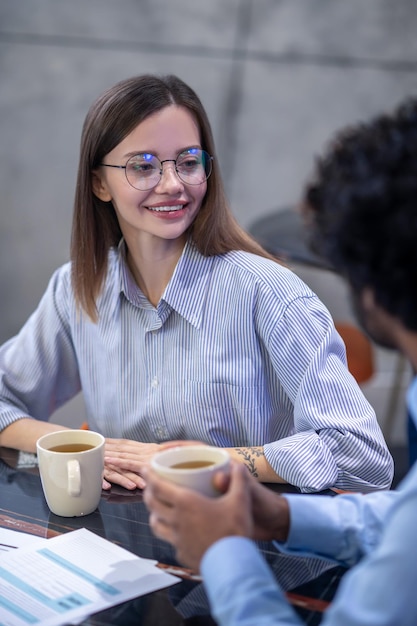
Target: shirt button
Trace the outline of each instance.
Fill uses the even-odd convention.
[[[154,428],[155,436],[156,434],[157,439],[161,440],[165,440],[169,439],[169,434],[166,428],[162,426],[158,426]]]
[[[153,388],[157,388],[159,384],[158,378],[156,376],[152,379],[151,383],[151,387]]]

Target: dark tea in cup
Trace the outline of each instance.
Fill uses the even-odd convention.
[[[84,451],[89,450],[95,447],[94,445],[83,443],[79,443],[73,442],[75,443],[67,443],[53,446],[48,449],[53,452],[70,453],[75,453]]]
[[[230,454],[224,449],[206,445],[185,445],[168,448],[154,455],[151,460],[151,466],[160,476],[175,483],[195,490],[209,497],[215,497],[221,495],[214,485],[213,478],[217,471],[229,472]]]
[[[172,465],[171,464],[171,468],[176,469],[183,469],[187,470],[192,469],[196,469],[206,467],[213,465],[214,465],[214,461],[196,460],[192,460],[194,461],[187,461],[176,463]]]

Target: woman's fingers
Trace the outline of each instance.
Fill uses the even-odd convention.
[[[208,444],[199,440],[171,440],[160,444],[160,449],[163,450],[168,449],[173,447],[177,447],[194,446],[198,445],[207,446]]]
[[[143,489],[145,486],[145,481],[143,477],[143,471],[156,451],[160,448],[159,444],[146,444],[129,440],[117,439],[106,439],[105,452],[105,464],[104,479],[109,483],[117,484],[127,489],[131,490],[137,488]]]
[[[145,482],[143,478],[139,474],[128,472],[122,472],[113,467],[105,466],[104,475],[104,479],[108,482],[113,484],[117,484],[129,490],[132,490],[138,488],[143,489],[145,486]]]

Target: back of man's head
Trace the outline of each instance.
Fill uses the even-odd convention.
[[[304,194],[303,207],[312,248],[329,262],[339,272],[345,276],[357,294],[367,287],[373,290],[376,302],[411,330],[417,330],[417,98],[406,101],[391,114],[381,115],[370,122],[347,128],[336,135],[325,154],[317,160],[315,173]]]

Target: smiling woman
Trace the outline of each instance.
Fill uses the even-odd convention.
[[[156,306],[182,253],[188,230],[198,213],[207,190],[205,170],[201,165],[201,148],[185,148],[189,145],[198,146],[200,139],[199,127],[193,115],[185,107],[170,105],[148,117],[140,123],[112,150],[107,154],[103,163],[93,172],[93,191],[102,202],[111,202],[116,213],[121,231],[127,246],[129,267],[145,293],[153,296],[152,303]],[[112,164],[124,162],[125,177],[121,177]],[[147,265],[151,271],[148,277]]]
[[[390,486],[394,466],[373,411],[347,369],[345,347],[326,308],[306,284],[258,245],[236,222],[225,195],[209,121],[197,94],[176,76],[143,75],[119,82],[100,96],[91,106],[83,126],[71,241],[71,262],[56,270],[38,307],[19,334],[0,348],[0,444],[33,452],[38,436],[61,427],[48,422],[51,413],[82,389],[90,428],[106,436],[105,486],[115,483],[131,489],[145,485],[142,475],[155,452],[172,440],[199,441],[224,448],[262,482],[290,482],[306,492],[330,488],[372,490]]]

